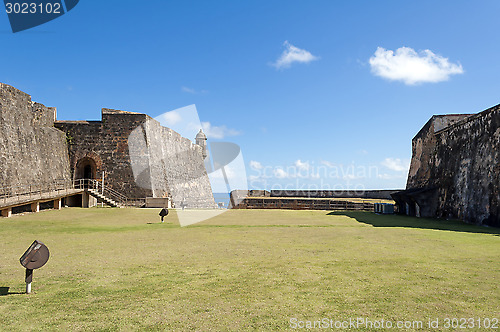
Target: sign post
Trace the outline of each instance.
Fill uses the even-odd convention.
[[[26,292],[27,294],[31,293],[31,285],[33,273],[33,270],[31,269],[26,269],[26,275],[25,279],[26,285]]]

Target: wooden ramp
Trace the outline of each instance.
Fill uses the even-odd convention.
[[[12,209],[20,206],[31,205],[31,212],[38,212],[40,209],[40,203],[44,203],[53,201],[53,209],[60,209],[62,204],[62,200],[77,195],[82,195],[81,202],[81,207],[89,207],[89,196],[93,196],[99,201],[113,207],[124,207],[127,202],[127,197],[109,188],[105,188],[95,180],[84,179],[80,179],[75,181],[59,180],[49,184],[26,185],[22,186],[15,186],[0,188],[0,206],[1,216],[9,218],[12,214]]]
[[[67,189],[65,190],[59,190],[48,192],[31,193],[27,194],[23,194],[16,196],[6,198],[6,197],[0,200],[0,210],[8,207],[12,208],[13,207],[30,204],[30,203],[35,202],[41,203],[66,197],[75,195],[84,192],[84,189]]]

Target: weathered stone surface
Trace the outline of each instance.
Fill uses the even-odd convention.
[[[102,121],[56,121],[55,126],[68,134],[70,165],[75,178],[83,177],[82,164],[89,164],[95,178],[101,179],[103,170],[105,185],[131,198],[158,197],[169,197],[177,208],[183,202],[190,208],[214,208],[215,204],[207,174],[203,163],[202,148],[168,128],[161,126],[159,122],[144,114],[108,109],[102,109]]]
[[[81,178],[91,178],[102,180],[103,171],[105,185],[131,198],[160,197],[169,197],[177,207],[182,203],[189,208],[214,208],[215,204],[206,170],[203,161],[203,148],[182,137],[177,133],[144,114],[102,108],[102,121],[55,121],[56,110],[38,103],[32,102],[29,95],[8,85],[0,83],[0,187],[20,186],[34,184],[50,183],[57,180],[69,181]],[[130,136],[140,138],[135,150],[129,146]],[[136,169],[132,164],[142,166]],[[26,190],[19,187],[19,192]]]
[[[131,198],[144,198],[152,195],[151,190],[146,188],[142,188],[135,183],[131,167],[127,141],[131,131],[146,121],[148,115],[136,113],[116,111],[108,109],[102,109],[102,121],[56,121],[55,126],[66,133],[68,139],[70,168],[75,179],[87,177],[83,172],[82,167],[89,165],[91,169],[91,177],[102,180],[102,172],[104,171],[105,185]]]
[[[53,127],[56,109],[32,102],[29,95],[11,86],[0,83],[0,187],[23,186],[33,184],[50,183],[56,180],[71,181],[68,153],[65,134]],[[14,189],[13,193],[20,192],[24,189]]]
[[[180,207],[182,203],[189,208],[215,208],[215,203],[207,173],[203,161],[203,148],[187,139],[169,128],[164,127],[157,121],[148,117],[147,121],[133,131],[128,140],[134,176],[144,182],[144,187],[151,186],[153,193],[153,197],[170,197],[175,207]]]
[[[472,115],[457,115],[447,125],[437,121],[445,117],[433,116],[429,121],[413,139],[413,155],[407,183],[407,194],[400,203],[416,204],[415,208],[410,206],[411,214],[418,212],[423,216],[450,218],[457,218],[473,223],[500,226],[500,104],[480,113]]]
[[[464,119],[472,114],[453,114],[451,115],[436,115],[431,118],[415,136],[412,141],[412,157],[407,184],[407,188],[424,187],[429,185],[431,165],[430,160],[434,153],[436,142],[435,133],[448,126]]]

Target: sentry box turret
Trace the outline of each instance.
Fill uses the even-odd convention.
[[[33,269],[38,269],[46,264],[49,258],[50,254],[48,248],[42,242],[35,240],[22,256],[20,260],[21,265],[26,268],[26,276],[25,280],[26,284],[26,293],[30,294],[31,290],[31,285],[33,273]]]

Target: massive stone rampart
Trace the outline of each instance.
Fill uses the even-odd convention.
[[[499,226],[500,213],[499,209],[500,191],[500,105],[486,111],[468,118],[454,125],[448,127],[436,133],[436,152],[431,164],[435,165],[432,170],[431,177],[436,180],[430,184],[439,187],[439,198],[436,215],[444,217],[454,217],[476,223],[482,223]]]
[[[31,101],[31,96],[9,85],[0,82],[0,187],[24,186],[26,185],[51,183],[57,180],[71,181],[66,137],[63,132],[53,127],[56,109]]]
[[[400,203],[407,205],[407,213],[432,217],[457,218],[473,223],[500,226],[500,104],[480,113],[472,115],[456,115],[456,121],[451,122],[446,126],[436,126],[436,117],[432,118],[413,139],[413,155],[407,183],[407,191],[399,195]],[[413,209],[412,204],[416,204]]]
[[[104,181],[106,187],[111,188],[130,198],[161,197],[170,197],[176,206],[183,204],[189,208],[214,208],[215,204],[208,176],[204,166],[203,149],[145,114],[108,109],[102,109],[102,121],[56,121],[56,109],[32,101],[29,95],[8,85],[0,83],[0,187],[16,187],[20,189],[8,190],[11,195],[27,190],[19,187],[34,184],[52,183],[57,180],[68,182],[82,178],[91,178]]]
[[[214,208],[215,204],[207,172],[204,165],[202,148],[198,145],[169,128],[161,126],[159,122],[149,117],[146,121],[132,132],[128,140],[131,162],[136,179],[140,178],[140,183],[146,187],[150,186],[155,197],[168,194],[175,206],[179,207],[183,205],[193,208]]]

